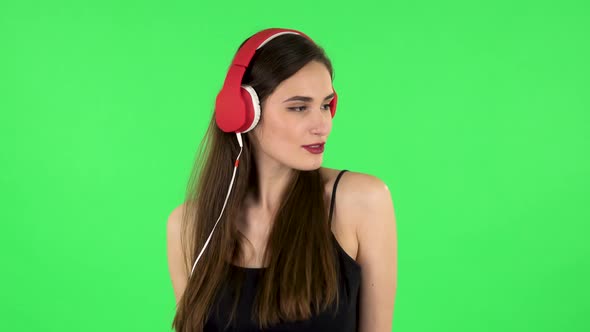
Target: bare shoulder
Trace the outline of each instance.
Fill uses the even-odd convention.
[[[170,213],[167,220],[167,226],[168,230],[175,231],[179,232],[180,230],[182,219],[183,214],[185,211],[185,205],[184,203],[175,207]]]
[[[359,244],[363,239],[363,234],[365,234],[365,241],[370,241],[370,236],[366,235],[367,228],[376,229],[391,228],[393,223],[395,222],[393,214],[393,202],[389,188],[385,182],[376,176],[364,173],[350,171],[346,171],[340,178],[337,188],[337,194],[335,199],[334,216],[333,222],[335,227],[345,228],[349,230],[354,230],[355,236]],[[332,196],[333,186],[337,177],[341,170],[331,169],[325,168],[321,171],[326,175],[326,191],[328,196]],[[383,223],[391,223],[388,225],[383,225]]]
[[[376,176],[364,173],[356,172],[347,170],[339,179],[336,200],[341,203],[339,204],[341,208],[346,208],[348,212],[356,214],[364,212],[363,209],[367,208],[370,203],[376,199],[381,199],[385,196],[389,195],[389,189],[385,182]],[[322,168],[321,172],[325,175],[326,180],[326,189],[331,197],[334,183],[338,175],[342,170],[326,168]]]
[[[180,244],[181,237],[182,231],[183,218],[186,211],[186,205],[183,203],[173,208],[173,209],[169,214],[167,220],[167,235],[168,245],[173,245]]]
[[[188,263],[185,258],[185,253],[182,248],[182,243],[181,239],[182,231],[182,219],[185,212],[185,205],[181,204],[172,210],[167,219],[167,255],[169,271],[175,296],[177,303],[184,291],[188,277]]]
[[[391,226],[394,222],[392,197],[389,188],[385,182],[376,176],[358,172],[352,172],[350,171],[343,174],[338,184],[338,194],[336,198],[340,203],[340,216],[344,215],[348,219],[355,223],[359,244],[363,241],[370,241],[371,236],[367,236],[367,228],[374,230],[381,230]],[[388,223],[391,225],[383,225],[383,223]]]
[[[371,239],[358,230],[368,227],[373,227],[371,223],[377,223],[382,219],[373,217],[380,214],[387,205],[388,189],[385,183],[377,177],[372,175],[348,170],[341,175],[337,188],[337,194],[334,200],[334,205],[332,221],[332,230],[341,246],[348,254],[352,258],[358,261],[361,247],[366,246]],[[335,181],[342,170],[322,168],[320,172],[325,179],[325,188],[327,207],[331,202],[332,192]]]

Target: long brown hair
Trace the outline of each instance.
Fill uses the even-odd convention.
[[[261,329],[279,322],[306,319],[326,309],[339,299],[336,251],[327,218],[324,191],[325,181],[318,170],[302,171],[294,169],[290,181],[280,197],[281,204],[273,220],[264,257],[267,267],[262,274],[251,318],[258,322]],[[176,331],[202,331],[220,287],[230,274],[230,263],[244,261],[240,244],[249,242],[236,226],[235,221],[244,218],[244,201],[248,193],[258,196],[257,166],[254,157],[254,146],[250,132],[243,134],[243,150],[233,187],[222,216],[208,245],[188,280],[184,293],[178,303],[172,326]],[[186,261],[191,263],[186,268],[189,274],[193,263],[203,247],[222,209],[232,176],[234,162],[240,150],[235,133],[225,133],[218,128],[213,113],[209,126],[200,146],[187,186],[182,228],[182,246]],[[331,63],[320,46],[299,35],[285,34],[273,39],[257,51],[245,73],[242,83],[252,86],[257,93],[262,104],[281,82],[291,76],[311,61],[318,61],[326,66],[333,80],[334,74]],[[242,271],[238,269],[232,277],[237,292],[231,316],[233,321],[239,297],[239,291],[243,278]],[[260,122],[265,121],[263,111]]]

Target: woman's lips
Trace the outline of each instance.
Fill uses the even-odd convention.
[[[307,146],[303,146],[305,149],[311,153],[315,154],[319,154],[324,152],[324,145],[326,144],[320,144],[319,147]]]

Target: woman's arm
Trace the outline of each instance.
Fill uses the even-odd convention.
[[[357,261],[362,266],[362,273],[360,293],[360,303],[359,332],[388,332],[392,331],[394,303],[397,285],[397,243],[396,224],[393,203],[389,189],[380,179],[372,176],[364,176],[364,184],[360,185],[356,194],[359,208],[356,209],[357,227],[357,235],[359,246]]]
[[[167,222],[167,254],[169,271],[176,301],[178,303],[186,287],[188,276],[188,267],[183,258],[183,252],[181,246],[181,224],[184,205],[180,205],[173,210],[169,216]]]

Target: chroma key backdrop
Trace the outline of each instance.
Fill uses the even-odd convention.
[[[392,327],[394,332],[590,331],[590,83],[590,9],[587,1],[500,0],[496,1],[240,1],[32,1],[3,1],[0,5],[0,247],[1,256],[0,331],[60,332],[170,331],[176,305],[166,257],[166,224],[171,211],[183,201],[188,177],[231,59],[242,42],[256,31],[272,27],[291,28],[305,32],[324,48],[334,67],[334,87],[338,93],[338,109],[323,157],[323,166],[374,175],[388,185],[395,207],[398,248],[398,276]]]

